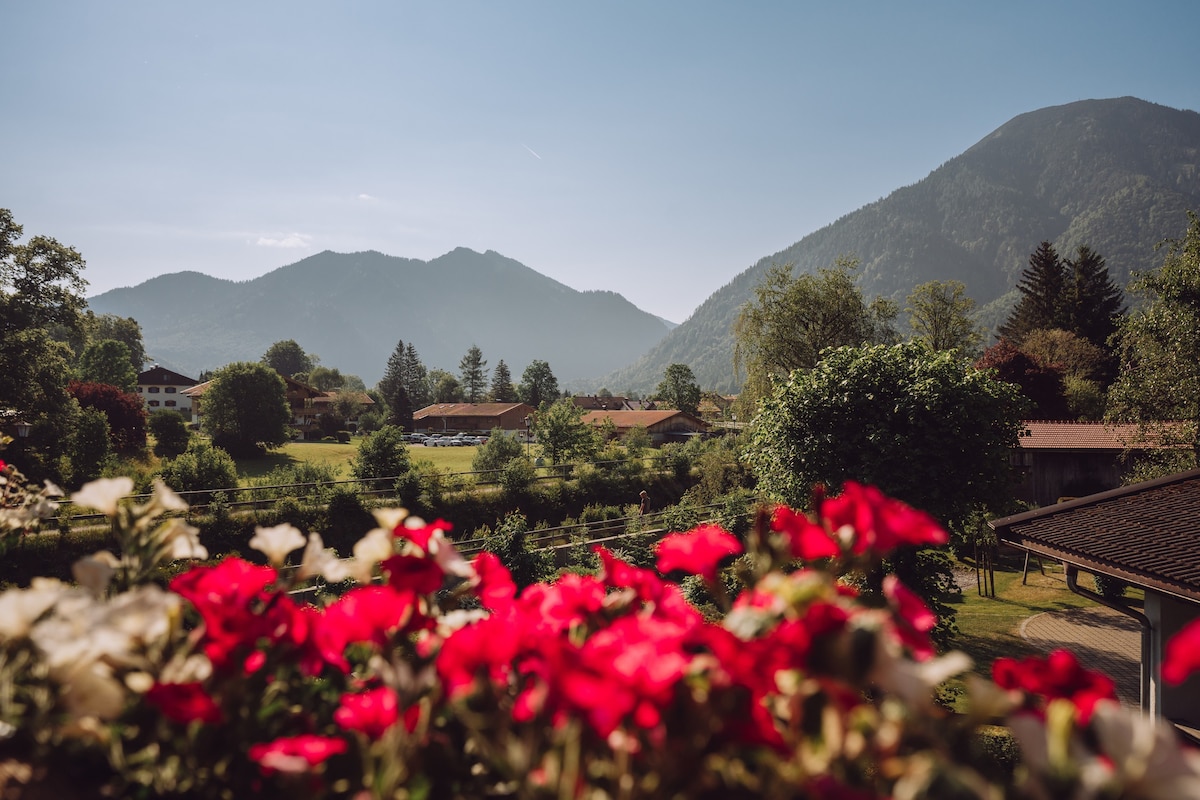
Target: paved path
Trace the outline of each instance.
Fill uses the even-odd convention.
[[[1106,607],[1096,607],[1046,612],[1027,618],[1020,627],[1020,635],[1034,647],[1045,653],[1061,648],[1071,650],[1085,668],[1101,671],[1114,679],[1121,703],[1135,707],[1140,706],[1140,625],[1130,617]]]

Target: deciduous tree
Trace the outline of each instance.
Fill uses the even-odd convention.
[[[486,368],[487,362],[482,356],[481,348],[473,344],[460,361],[459,366],[462,390],[465,402],[470,403],[477,403],[482,401],[486,395],[488,372]]]
[[[402,430],[395,426],[388,425],[364,437],[359,445],[357,453],[351,464],[351,475],[371,488],[379,488],[390,487],[411,470],[411,462],[407,446],[404,441]]]
[[[109,339],[93,342],[87,345],[80,356],[76,369],[77,378],[82,381],[112,385],[125,392],[134,392],[137,384],[137,373],[132,366],[128,348],[123,342]]]
[[[191,437],[185,420],[181,414],[171,409],[160,409],[150,414],[147,423],[147,429],[154,438],[154,452],[157,456],[167,458],[175,457],[186,451]]]
[[[288,441],[291,414],[286,395],[286,383],[277,371],[264,363],[236,362],[217,371],[201,399],[202,425],[217,446],[239,456],[261,454],[264,448],[275,447]]]
[[[522,402],[534,408],[541,408],[543,404],[556,402],[560,396],[558,382],[547,361],[541,360],[534,360],[524,370],[520,384],[517,389],[518,398]]]
[[[77,400],[81,408],[99,410],[106,416],[114,451],[128,455],[141,453],[146,449],[147,439],[146,433],[147,417],[141,398],[134,393],[123,391],[118,387],[104,383],[73,381],[68,385],[68,390]]]
[[[569,398],[561,398],[545,407],[535,415],[533,422],[535,437],[543,452],[556,464],[575,459],[588,459],[598,447],[594,433],[582,419],[584,411]]]
[[[986,350],[983,355],[975,364],[976,368],[991,371],[997,379],[1014,385],[1029,402],[1026,412],[1028,419],[1063,420],[1071,417],[1065,393],[1064,376],[1062,369],[1054,365],[1042,364],[1006,339],[1002,340]]]
[[[676,409],[693,415],[697,414],[701,395],[700,388],[690,367],[686,364],[677,363],[667,366],[663,380],[656,389],[656,397],[662,407]]]
[[[966,287],[960,280],[926,282],[917,286],[908,297],[906,311],[915,338],[926,343],[934,350],[960,350],[965,355],[974,355],[983,339],[979,326],[971,320],[970,315],[975,307],[975,301],[966,295]]]
[[[140,324],[133,318],[123,318],[113,314],[94,315],[89,311],[85,324],[88,341],[95,342],[111,339],[122,342],[129,349],[130,363],[136,373],[140,373],[147,359]]]
[[[261,358],[261,362],[282,375],[289,377],[302,373],[310,373],[318,361],[318,358],[305,352],[295,340],[282,340],[272,344]]]

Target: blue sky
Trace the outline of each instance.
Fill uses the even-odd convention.
[[[1200,3],[1190,2],[603,2],[222,2],[9,0],[0,4],[0,201],[30,233],[48,234],[84,253],[90,295],[185,269],[243,281],[327,249],[431,259],[456,247],[498,251],[574,288],[616,290],[644,309],[680,323],[714,291],[762,257],[925,175],[1019,113],[1082,99],[1130,95],[1177,108],[1200,110]]]

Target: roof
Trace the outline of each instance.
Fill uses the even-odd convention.
[[[137,384],[171,385],[192,386],[198,384],[196,380],[160,366],[155,366],[138,374],[137,379]]]
[[[326,391],[321,395],[314,397],[313,401],[315,405],[331,404],[343,393],[339,391]],[[355,401],[363,405],[374,405],[375,401],[370,396],[364,392],[349,392]]]
[[[701,429],[708,429],[708,423],[692,415],[682,411],[671,409],[665,410],[641,411],[593,411],[585,413],[582,418],[585,423],[592,424],[600,424],[605,420],[610,420],[619,428],[629,428],[640,426],[648,428],[675,417],[681,416],[692,422],[695,427]]]
[[[1143,448],[1154,447],[1147,440],[1149,435],[1135,423],[1080,422],[1073,421],[1023,421],[1018,445],[1023,449],[1086,450],[1100,450],[1123,451],[1129,448]]]
[[[213,381],[209,380],[195,385],[181,391],[180,394],[193,398],[202,396]]]
[[[1077,566],[1087,572],[1113,576],[1138,586],[1200,602],[1200,469],[1184,472],[988,522],[1001,541],[1043,556]]]
[[[431,405],[414,412],[413,416],[414,420],[430,417],[477,417],[481,416],[492,417],[499,416],[514,410],[522,410],[522,413],[532,413],[535,409],[522,403],[443,403]]]

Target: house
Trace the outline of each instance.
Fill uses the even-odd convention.
[[[729,420],[733,415],[732,408],[737,399],[737,395],[724,395],[714,392],[703,392],[698,407],[698,415],[703,419],[710,421],[722,421]]]
[[[577,395],[572,397],[572,402],[578,407],[588,411],[598,411],[621,410],[630,411],[653,410],[657,407],[653,401],[643,400],[632,400],[623,396]]]
[[[319,421],[323,413],[327,413],[331,403],[336,394],[320,390],[287,376],[281,376],[285,383],[285,393],[292,416],[291,427],[300,432],[305,439],[320,438],[321,432]],[[191,406],[191,422],[199,426],[202,416],[202,397],[212,381],[208,381],[191,387],[181,392],[189,399]],[[373,404],[372,400],[364,394],[365,404]]]
[[[155,364],[151,369],[139,373],[137,379],[136,392],[141,396],[144,406],[148,412],[164,409],[171,409],[179,412],[189,419],[192,417],[192,398],[184,391],[197,385],[198,381]]]
[[[1015,494],[1018,499],[1039,506],[1051,505],[1064,497],[1076,497],[1119,487],[1132,464],[1124,457],[1127,451],[1134,453],[1157,447],[1137,424],[1122,424],[1097,422],[1047,421],[1024,421],[1017,448],[1011,455],[1010,462],[1019,472],[1019,483]]]
[[[336,391],[326,391],[320,396],[313,398],[313,406],[316,410],[318,419],[330,413],[335,402],[342,392]],[[354,392],[350,394],[360,407],[359,413],[370,410],[375,405],[375,401],[365,392]],[[357,414],[344,420],[345,425],[348,430],[356,430],[359,420]]]
[[[1142,710],[1191,729],[1200,728],[1200,674],[1175,687],[1164,683],[1160,672],[1166,644],[1184,625],[1200,617],[1200,468],[1170,476],[1075,499],[1041,509],[990,521],[999,541],[1039,557],[1062,562],[1066,570],[1068,586],[1077,593],[1129,615],[1141,628]],[[1110,600],[1078,585],[1078,572],[1119,580],[1144,590],[1144,600],[1140,606],[1131,599]]]
[[[593,411],[583,414],[583,420],[586,424],[598,426],[611,422],[615,428],[615,436],[622,437],[635,427],[645,428],[649,434],[653,445],[658,446],[671,441],[685,441],[692,437],[705,435],[710,429],[709,424],[697,417],[682,411],[668,409],[649,411]]]
[[[428,406],[415,412],[413,416],[414,430],[440,432],[475,431],[484,432],[496,429],[508,431],[525,431],[528,426],[527,419],[537,412],[534,408],[524,403],[441,403]]]

